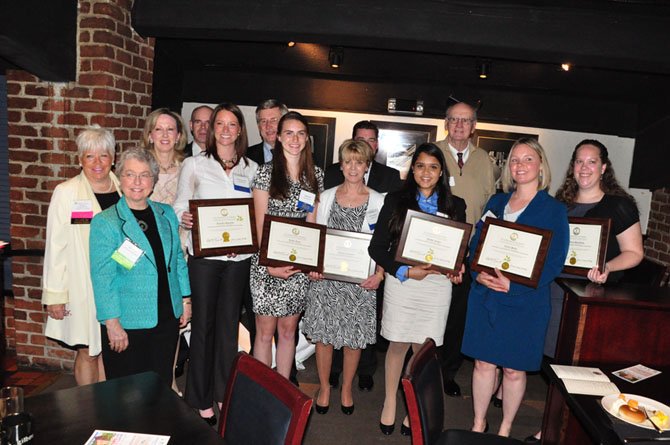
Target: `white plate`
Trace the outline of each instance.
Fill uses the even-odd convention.
[[[601,405],[606,411],[619,419],[632,425],[648,429],[655,429],[649,420],[645,420],[641,423],[637,423],[630,421],[625,418],[620,416],[617,408],[616,412],[612,412],[612,407],[619,397],[619,394],[611,394],[603,397],[601,400]],[[657,401],[645,397],[632,394],[623,394],[626,398],[626,402],[631,399],[637,400],[640,408],[645,407],[650,415],[653,415],[653,411],[659,410],[663,411],[666,415],[670,415],[670,407]],[[663,430],[668,430],[667,422]]]

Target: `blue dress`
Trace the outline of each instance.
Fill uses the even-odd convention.
[[[539,191],[523,212],[519,216],[515,222],[553,231],[553,235],[537,289],[512,282],[508,293],[494,291],[476,282],[477,273],[473,271],[473,281],[469,296],[465,330],[462,345],[463,354],[484,361],[515,370],[534,371],[539,370],[541,363],[545,336],[551,312],[550,297],[550,284],[561,272],[568,249],[569,237],[569,227],[565,205],[550,197],[546,191]],[[505,206],[511,197],[511,193],[501,194],[492,196],[484,210],[493,212],[497,217],[502,218]],[[478,224],[470,247],[472,259],[480,239],[482,224]]]

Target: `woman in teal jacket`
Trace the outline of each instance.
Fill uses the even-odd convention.
[[[117,164],[123,196],[118,203],[99,214],[92,220],[90,236],[91,274],[98,321],[106,326],[102,331],[102,352],[107,378],[114,378],[146,371],[154,371],[162,377],[167,385],[171,383],[174,354],[180,326],[184,326],[190,318],[190,289],[186,264],[181,249],[176,215],[170,206],[148,200],[158,175],[158,164],[148,151],[134,148],[122,153]]]

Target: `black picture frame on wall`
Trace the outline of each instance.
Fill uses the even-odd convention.
[[[437,125],[410,124],[402,122],[376,121],[370,121],[379,128],[379,147],[375,159],[376,161],[396,169],[400,171],[401,178],[404,180],[408,173],[412,155],[417,146],[423,143],[436,140],[437,130]]]
[[[491,157],[495,160],[497,166],[502,168],[506,160],[511,148],[515,141],[521,138],[533,138],[539,140],[539,135],[535,134],[521,133],[501,131],[491,130],[476,130],[474,137],[474,144],[488,152]]]
[[[311,139],[314,164],[324,170],[333,163],[336,119],[336,118],[317,116],[304,116],[307,120]]]

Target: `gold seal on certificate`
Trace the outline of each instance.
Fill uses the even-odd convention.
[[[323,272],[324,278],[334,280],[356,283],[361,283],[374,273],[375,269],[375,264],[368,254],[368,248],[372,235],[365,233],[354,232],[332,229],[327,229],[325,244],[324,265]]]
[[[512,281],[532,287],[537,287],[552,235],[551,231],[530,226],[505,221],[489,217],[484,222],[479,242],[472,263],[472,269],[480,272],[484,271],[495,275],[494,268],[501,270],[504,275]]]
[[[324,247],[326,227],[321,225],[306,222],[299,219],[285,218],[266,215],[263,227],[263,235],[260,252],[259,265],[275,267],[291,265],[305,272],[315,271],[320,273],[323,269]]]
[[[569,249],[566,257],[563,272],[586,276],[591,268],[597,266],[600,271],[604,271],[605,259],[611,222],[609,219],[574,217],[569,217],[570,235]]]
[[[408,210],[405,219],[397,251],[394,260],[410,265],[429,264],[433,265],[435,269],[443,273],[456,273],[460,272],[472,228],[470,224],[454,221],[450,219],[413,210]]]
[[[258,249],[258,245],[256,233],[253,203],[253,199],[202,199],[189,201],[189,210],[193,217],[192,234],[194,257],[217,256],[233,253],[255,253]]]

